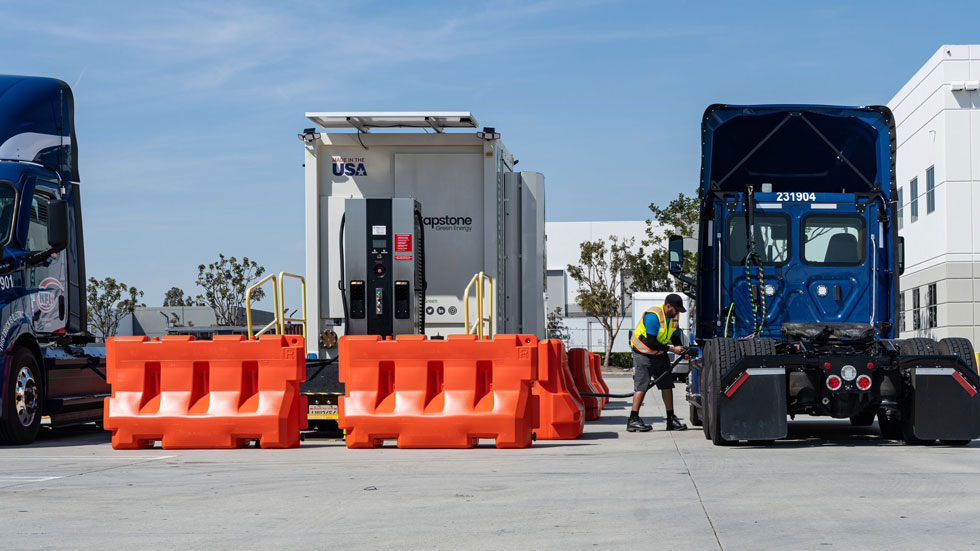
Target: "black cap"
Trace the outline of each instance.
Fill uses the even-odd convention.
[[[683,305],[683,299],[678,295],[673,293],[666,296],[664,303],[668,304],[675,308],[678,312],[682,313],[687,312]]]

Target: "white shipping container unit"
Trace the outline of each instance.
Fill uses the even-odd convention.
[[[427,287],[425,333],[432,336],[464,333],[464,289],[475,274],[482,271],[493,279],[493,333],[524,333],[545,336],[544,176],[537,172],[514,171],[515,161],[495,131],[446,131],[451,128],[478,128],[475,118],[467,112],[395,113],[307,113],[307,117],[321,128],[348,130],[321,132],[311,128],[302,135],[305,148],[306,258],[309,352],[324,355],[315,337],[328,328],[343,334],[344,307],[338,285],[340,278],[340,226],[346,198],[409,198],[420,202],[423,219]],[[475,299],[470,299],[471,323],[475,320]],[[394,127],[410,129],[396,132],[376,131]]]

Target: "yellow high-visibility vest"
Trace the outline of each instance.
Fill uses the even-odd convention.
[[[656,351],[651,349],[639,339],[648,335],[644,322],[644,319],[647,313],[653,313],[657,316],[660,326],[656,339],[660,344],[668,344],[676,328],[676,324],[673,319],[667,318],[663,310],[663,305],[659,306],[655,306],[645,311],[641,317],[631,336],[631,344],[636,351],[641,353],[653,355],[659,355],[663,353],[662,351]]]

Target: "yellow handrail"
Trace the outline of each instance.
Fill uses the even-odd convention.
[[[273,289],[274,303],[276,315],[273,320],[259,331],[253,336],[260,336],[274,327],[277,334],[282,334],[282,328],[280,322],[279,307],[280,303],[279,298],[278,284],[274,274],[269,274],[248,288],[245,295],[248,339],[253,339],[252,315],[251,306],[251,293],[267,281],[271,279],[273,283]]]
[[[277,279],[276,274],[270,274],[261,279],[247,289],[245,298],[246,302],[246,310],[248,339],[250,340],[265,333],[273,328],[276,334],[284,334],[284,328],[285,322],[298,322],[302,324],[304,342],[307,336],[305,277],[296,274],[280,272]],[[274,307],[274,319],[260,330],[253,335],[251,300],[251,293],[271,278],[272,282]],[[302,301],[302,318],[286,317],[283,311],[285,301],[283,280],[287,277],[298,279],[301,285]],[[283,293],[280,298],[280,289]]]
[[[466,334],[472,334],[475,332],[479,339],[484,339],[484,323],[488,323],[488,330],[486,336],[492,337],[493,333],[493,279],[488,275],[481,271],[473,276],[464,291],[464,325]],[[477,321],[471,330],[469,323],[469,290],[475,285],[476,311]],[[483,283],[484,278],[489,284],[489,317],[483,317],[483,307],[485,299]]]
[[[279,274],[279,286],[281,291],[283,310],[285,303],[285,288],[283,282],[284,278],[287,277],[298,279],[301,285],[302,305],[302,318],[286,317],[283,311],[280,325],[284,330],[285,322],[298,322],[302,324],[304,343],[307,338],[307,325],[306,316],[307,318],[306,301],[305,278],[296,274],[281,272]],[[281,310],[277,309],[277,313]]]

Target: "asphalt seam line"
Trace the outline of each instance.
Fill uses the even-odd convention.
[[[66,475],[52,477],[48,480],[31,480],[0,487],[0,491],[6,490],[12,488],[16,488],[31,484],[37,484],[47,482],[54,480],[60,480],[82,476],[97,473],[154,462],[162,459],[166,459],[176,457],[174,454],[167,456],[159,456],[136,461],[129,463],[108,466],[104,468],[94,469]]]
[[[697,495],[699,503],[713,533],[719,549],[724,551],[719,535],[711,518],[705,506],[698,486],[683,455],[680,450],[673,434],[669,432],[669,435],[688,476],[692,483]]]

